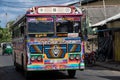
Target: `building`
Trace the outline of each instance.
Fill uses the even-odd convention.
[[[104,8],[106,9],[103,11],[106,11],[106,17],[105,15],[103,21],[101,16],[101,18],[98,19],[101,19],[100,21],[96,22],[90,26],[93,28],[97,28],[98,30],[97,29],[98,35],[98,47],[100,51],[101,49],[103,54],[104,53],[107,57],[107,59],[111,59],[116,61],[120,61],[120,37],[119,39],[120,31],[120,1],[118,0],[112,0],[114,1],[110,0],[104,0],[107,2],[105,2],[106,4]],[[92,2],[91,4],[93,4]],[[98,4],[97,2],[96,4]],[[94,18],[93,19],[94,21]]]
[[[86,22],[87,22],[85,26],[90,33],[92,31],[89,31],[93,29],[93,28],[97,28],[98,36],[96,37],[98,40],[98,49],[100,52],[100,54],[102,54],[106,56],[107,60],[111,60],[120,61],[120,47],[119,40],[120,42],[119,35],[120,35],[119,31],[119,27],[120,25],[118,23],[120,19],[110,20],[113,19],[114,19],[116,15],[120,13],[120,0],[84,0],[84,2],[81,2],[82,8],[84,9],[86,17]],[[91,34],[88,34],[88,38],[91,38],[90,35]],[[91,28],[92,26],[92,29]]]

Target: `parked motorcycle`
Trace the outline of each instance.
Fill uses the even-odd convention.
[[[85,60],[86,66],[91,66],[95,65],[96,60],[95,56],[95,52],[93,51],[89,53],[85,53]]]

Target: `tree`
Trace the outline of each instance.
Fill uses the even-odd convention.
[[[9,21],[6,26],[10,31],[12,30],[12,26],[14,22],[15,21]]]
[[[2,35],[0,39],[0,42],[11,42],[11,34],[8,28],[2,28],[1,30],[2,34],[0,35]]]
[[[2,32],[3,30],[0,26],[0,37],[1,39],[3,35]]]
[[[0,26],[0,43],[3,42],[11,42],[11,38],[12,40],[11,36],[12,38],[11,31],[12,27],[11,29],[13,22],[14,24],[14,21],[10,21],[6,24],[6,28],[1,28]]]

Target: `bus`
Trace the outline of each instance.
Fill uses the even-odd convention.
[[[29,72],[38,71],[54,71],[58,70],[59,71],[63,71],[61,70],[67,71],[69,77],[75,77],[76,71],[77,70],[83,71],[85,69],[84,56],[84,41],[81,35],[82,35],[81,24],[82,14],[83,16],[82,11],[80,8],[73,6],[36,6],[27,10],[25,14],[14,21],[12,28],[12,37],[13,51],[13,55],[14,65],[16,70],[23,69],[27,77],[29,73]]]

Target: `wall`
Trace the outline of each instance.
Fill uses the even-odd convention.
[[[118,19],[116,20],[114,20],[107,23],[107,27],[110,28],[112,28],[113,32],[113,37],[114,41],[113,44],[113,48],[114,60],[116,61],[120,61],[120,20]],[[116,30],[116,28],[117,28],[117,29]]]
[[[82,5],[86,6],[90,6],[99,5],[103,5],[103,0],[97,0],[97,1],[88,2]],[[104,0],[105,1],[105,5],[120,5],[120,0]]]
[[[107,27],[110,28],[120,28],[120,20],[118,20],[111,22],[107,23]]]
[[[119,32],[115,32],[114,35],[114,55],[115,59],[114,57],[115,61],[120,61],[120,30]]]

